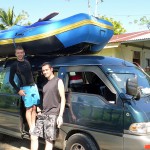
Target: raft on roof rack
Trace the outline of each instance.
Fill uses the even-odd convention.
[[[16,45],[22,45],[26,51],[27,54],[67,54],[78,53],[82,51],[87,52],[87,53],[92,52],[92,53],[100,51],[108,42],[113,35],[113,25],[109,22],[105,20],[96,18],[87,14],[80,13],[75,15],[58,21],[48,20],[46,20],[50,18],[45,18],[44,20],[40,20],[37,22],[31,25],[27,26],[14,26],[11,28],[7,30],[2,30],[0,33],[0,56],[10,56],[14,55],[14,49]]]

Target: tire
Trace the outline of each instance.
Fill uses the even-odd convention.
[[[84,134],[77,133],[77,134],[72,135],[68,140],[66,144],[66,146],[65,150],[98,150],[95,144],[92,140],[91,138]]]

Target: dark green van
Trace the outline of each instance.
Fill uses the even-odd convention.
[[[57,57],[51,56],[31,56],[26,58],[31,62],[33,70],[34,77],[39,89],[42,98],[42,88],[45,79],[41,74],[41,64],[44,62],[50,62],[54,69],[54,74],[63,80],[66,92],[66,106],[63,118],[65,122],[59,130],[58,136],[55,145],[58,148],[66,150],[139,150],[150,149],[150,77],[135,65],[129,62],[117,58],[96,56],[62,56]],[[1,59],[0,64],[1,65],[0,72],[0,132],[2,133],[24,138],[29,138],[28,128],[25,116],[25,109],[20,96],[17,95],[9,82],[9,72],[10,66],[15,59]],[[19,84],[16,76],[15,82]]]

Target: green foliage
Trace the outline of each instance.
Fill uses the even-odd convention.
[[[28,13],[24,11],[23,11],[16,16],[14,12],[14,6],[13,8],[9,8],[7,12],[3,9],[1,7],[0,10],[0,30],[8,29],[9,28],[14,25],[21,25],[23,24],[23,20],[24,22],[28,17]],[[25,26],[25,23],[24,24]]]
[[[117,35],[122,34],[126,32],[126,30],[122,25],[120,21],[117,21],[112,18],[109,18],[105,16],[100,16],[102,17],[98,17],[108,21],[112,23],[114,27],[114,35]]]
[[[6,27],[2,24],[0,24],[0,30],[4,30],[5,28]]]
[[[145,16],[142,17],[138,19],[136,19],[132,22],[135,24],[137,24],[141,26],[146,25],[147,25],[147,28],[150,29],[150,18],[149,18]]]

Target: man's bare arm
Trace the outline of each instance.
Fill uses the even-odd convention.
[[[65,105],[66,101],[65,96],[65,91],[63,81],[60,79],[59,78],[58,84],[58,88],[61,99],[61,103],[60,108],[59,116],[63,116]]]
[[[60,127],[63,123],[63,115],[65,107],[66,100],[65,97],[65,93],[63,81],[60,79],[59,78],[58,84],[58,88],[61,99],[61,102],[59,115],[57,119],[57,125],[59,129]]]

